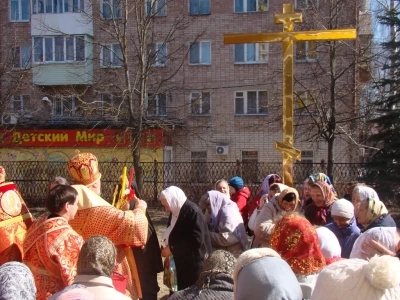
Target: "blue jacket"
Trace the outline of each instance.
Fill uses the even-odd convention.
[[[336,236],[338,240],[341,247],[341,257],[344,258],[349,258],[354,244],[356,240],[360,235],[361,234],[360,230],[357,225],[355,217],[353,217],[350,222],[346,227],[340,228],[337,226],[335,222],[331,222],[325,226],[332,231]]]

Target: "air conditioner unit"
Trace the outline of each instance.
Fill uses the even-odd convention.
[[[229,147],[227,146],[216,146],[216,154],[219,155],[227,155],[229,150]]]
[[[18,119],[15,115],[11,114],[3,114],[2,117],[2,124],[6,125],[11,124],[17,124]]]

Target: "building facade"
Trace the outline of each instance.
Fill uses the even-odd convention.
[[[282,24],[274,24],[274,15],[282,12],[283,0],[141,0],[137,1],[97,0],[8,0],[0,2],[1,26],[1,61],[8,71],[1,75],[2,147],[0,151],[0,160],[66,160],[76,148],[87,149],[97,154],[104,161],[132,161],[130,132],[139,126],[143,133],[141,141],[141,160],[205,162],[209,161],[276,162],[281,160],[282,154],[274,149],[275,141],[282,141],[282,46],[278,43],[263,43],[228,45],[223,44],[223,34],[282,31]],[[319,162],[327,156],[326,128],[333,125],[328,121],[333,113],[337,116],[334,156],[336,162],[358,162],[358,149],[351,143],[357,136],[354,122],[350,121],[357,114],[358,92],[357,70],[358,40],[332,43],[322,42],[304,42],[295,44],[295,148],[302,150],[303,162]],[[357,28],[360,7],[366,8],[364,1],[294,0],[295,11],[303,13],[303,23],[295,25],[295,30]],[[69,142],[64,144],[58,140],[68,133]],[[119,143],[120,136],[126,137],[126,141]],[[99,134],[103,133],[103,141],[99,142]],[[86,138],[81,136],[83,131],[87,132]]]

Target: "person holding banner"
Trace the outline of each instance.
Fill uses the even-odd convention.
[[[101,235],[105,236],[111,240],[117,248],[117,265],[115,271],[128,276],[127,281],[127,291],[133,299],[141,298],[142,295],[136,263],[130,247],[142,247],[147,243],[148,227],[148,222],[146,216],[146,210],[147,206],[146,202],[134,197],[136,205],[134,210],[123,211],[114,207],[99,196],[101,192],[101,174],[99,171],[97,157],[91,153],[80,153],[78,150],[75,155],[68,161],[67,168],[71,177],[77,185],[72,186],[78,191],[78,211],[74,219],[70,223],[71,227],[79,233],[86,240],[95,235]]]

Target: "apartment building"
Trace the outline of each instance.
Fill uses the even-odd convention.
[[[132,161],[130,131],[140,118],[140,125],[143,129],[141,161],[187,161],[200,162],[211,161],[276,162],[281,160],[281,153],[274,149],[275,141],[282,141],[282,48],[280,43],[263,43],[228,45],[223,44],[223,34],[234,33],[267,32],[282,31],[282,24],[274,24],[274,15],[282,12],[283,0],[151,0],[127,1],[128,7],[118,0],[8,0],[0,2],[1,26],[1,62],[8,62],[9,73],[1,74],[3,143],[0,149],[0,160],[67,160],[75,148],[95,152],[102,161]],[[304,162],[319,162],[326,158],[328,146],[321,133],[324,129],[324,122],[335,109],[343,133],[336,138],[334,153],[336,162],[358,162],[358,152],[351,142],[356,136],[355,124],[348,121],[357,113],[358,90],[357,41],[329,43],[325,42],[304,42],[295,44],[295,148],[302,150]],[[365,8],[369,1],[336,1],[336,8],[328,7],[332,1],[318,0],[293,0],[295,11],[303,13],[303,23],[295,25],[295,30],[342,28],[357,28],[360,9]],[[333,47],[335,51],[335,69],[331,68]]]

